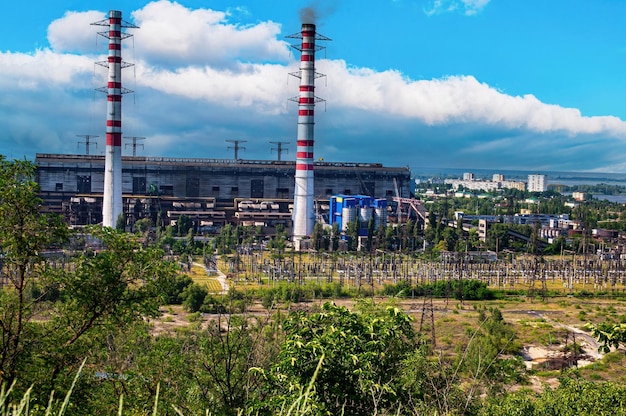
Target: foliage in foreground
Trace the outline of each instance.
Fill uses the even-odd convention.
[[[266,403],[290,397],[290,392],[301,391],[314,377],[314,399],[318,414],[335,414],[368,415],[375,414],[377,410],[391,408],[400,393],[396,382],[404,361],[416,346],[417,337],[411,324],[411,317],[395,307],[378,308],[369,302],[362,302],[353,311],[325,302],[320,312],[311,314],[303,312],[292,313],[283,324],[286,336],[278,356],[278,363],[269,371],[270,382],[273,387]],[[325,361],[321,368],[316,368],[323,356]],[[270,410],[265,403],[260,409]]]
[[[480,407],[463,412],[453,409],[441,410],[418,403],[403,401],[393,413],[385,409],[377,409],[365,414],[396,415],[451,415],[462,414],[482,416],[549,416],[610,415],[621,416],[626,415],[626,387],[609,382],[596,383],[580,379],[574,371],[561,376],[559,386],[555,388],[547,387],[540,393],[525,389],[503,395],[488,397]],[[0,388],[0,416],[28,416],[72,414],[76,407],[72,401],[72,396],[76,382],[81,374],[81,367],[75,377],[74,382],[62,401],[51,394],[46,406],[34,402],[30,389],[19,399],[15,397],[12,387],[7,388],[5,383]],[[299,387],[288,397],[279,398],[273,408],[272,415],[296,416],[322,414],[351,414],[344,405],[339,413],[329,413],[322,408],[316,388],[320,374],[325,367],[325,355],[322,354],[307,385]],[[151,408],[139,414],[164,414],[181,415],[198,413],[187,413],[173,405],[168,408],[159,395],[160,386],[158,384]],[[113,414],[137,414],[126,406],[125,397],[122,393],[116,401],[117,405]],[[257,415],[261,413],[249,407],[246,411],[238,411],[237,415]],[[227,413],[214,413],[205,408],[205,414],[225,414]]]
[[[561,415],[565,416],[584,415],[612,415],[621,416],[626,415],[626,387],[609,382],[596,383],[578,378],[575,373],[567,373],[560,380],[560,385],[556,388],[546,387],[542,393],[536,393],[526,389],[500,397],[490,398],[478,414],[482,416],[544,416]]]

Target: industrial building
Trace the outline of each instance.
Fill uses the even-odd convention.
[[[214,159],[123,156],[121,171],[123,213],[129,226],[140,218],[151,218],[155,223],[159,215],[163,224],[172,224],[182,215],[190,216],[197,227],[218,227],[227,223],[273,227],[279,224],[291,229],[296,161]],[[45,211],[63,214],[71,226],[101,223],[104,187],[105,155],[36,154],[36,169]],[[388,167],[374,163],[347,163],[316,161],[314,193],[318,221],[323,217],[322,207],[328,209],[330,197],[336,194],[359,194],[392,201],[394,197],[408,198],[410,190],[410,171],[408,167]]]

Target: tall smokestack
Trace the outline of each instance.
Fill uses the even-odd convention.
[[[123,213],[122,198],[122,168],[121,164],[122,142],[122,94],[130,91],[122,88],[121,68],[131,65],[122,61],[121,52],[121,41],[133,35],[122,32],[122,28],[136,28],[136,26],[122,21],[122,15],[121,11],[110,10],[108,19],[92,24],[102,26],[108,26],[108,32],[99,32],[100,35],[108,39],[108,61],[97,63],[108,68],[108,81],[107,86],[98,90],[107,93],[106,147],[105,164],[103,206],[103,226],[114,227],[119,216]]]
[[[322,75],[315,72],[315,52],[323,48],[316,45],[315,40],[331,40],[316,33],[316,25],[309,23],[303,23],[301,33],[287,37],[302,39],[301,45],[291,45],[301,52],[300,71],[298,75],[292,74],[300,77],[299,97],[297,97],[298,111],[297,149],[295,171],[294,203],[292,216],[293,222],[292,236],[296,249],[299,249],[302,238],[311,235],[315,221],[314,202],[314,175],[313,171],[314,165],[314,109],[316,101],[322,101],[315,96],[315,78]]]

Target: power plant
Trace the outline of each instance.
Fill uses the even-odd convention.
[[[331,40],[318,34],[314,24],[303,22],[301,32],[287,37],[302,39],[300,44],[291,46],[301,52],[299,73],[291,74],[300,78],[299,96],[294,99],[298,104],[297,149],[295,162],[281,160],[279,144],[277,160],[242,160],[237,153],[243,140],[227,140],[235,144],[235,159],[138,157],[133,147],[133,156],[122,156],[122,94],[130,91],[122,87],[121,69],[129,65],[121,60],[121,41],[131,35],[122,32],[122,28],[137,28],[131,24],[123,21],[121,11],[110,11],[108,19],[93,24],[108,27],[108,31],[99,34],[109,39],[108,61],[101,65],[108,67],[108,85],[100,91],[107,92],[106,152],[104,156],[88,154],[84,155],[36,154],[37,176],[45,211],[61,213],[72,226],[101,223],[113,228],[121,217],[131,229],[136,221],[146,218],[159,225],[173,225],[184,215],[192,219],[195,229],[200,232],[212,232],[227,223],[266,227],[266,233],[271,233],[279,226],[283,226],[291,233],[296,250],[306,249],[305,239],[312,234],[315,222],[329,224],[337,220],[329,217],[331,197],[337,194],[346,196],[357,194],[377,201],[376,208],[387,208],[382,199],[391,201],[409,197],[411,177],[409,167],[388,167],[375,163],[314,161],[314,106],[322,99],[315,96],[315,79],[323,75],[315,72],[315,52],[324,48],[315,44],[317,40]],[[363,205],[362,210],[365,214],[371,207]],[[393,207],[389,204],[389,214],[393,215]],[[387,217],[380,212],[379,219]]]
[[[122,212],[129,226],[139,219],[149,218],[156,224],[159,216],[162,225],[174,224],[182,214],[193,219],[195,227],[210,229],[229,223],[267,227],[270,234],[275,226],[281,225],[291,232],[292,224],[295,166],[294,161],[122,156]],[[105,156],[91,155],[37,154],[35,161],[37,165],[37,179],[46,211],[62,214],[72,226],[102,223],[105,165]],[[313,190],[316,220],[328,223],[329,199],[336,194],[357,194],[392,200],[398,195],[408,198],[410,190],[410,171],[408,167],[388,167],[375,163],[314,161],[316,179]]]

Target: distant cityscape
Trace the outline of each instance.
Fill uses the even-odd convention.
[[[417,180],[424,181],[435,179],[458,179],[463,178],[463,173],[472,172],[476,180],[493,180],[494,175],[503,175],[507,181],[527,181],[529,175],[538,174],[546,175],[547,185],[563,185],[567,186],[578,185],[592,185],[603,183],[614,185],[626,186],[626,173],[590,172],[569,172],[534,170],[536,171],[524,170],[490,169],[448,168],[443,168],[421,167],[411,166],[412,177]]]
[[[500,189],[515,189],[523,191],[536,192],[544,192],[548,190],[547,176],[543,174],[529,174],[526,182],[522,181],[507,180],[503,174],[498,173],[494,173],[491,179],[485,180],[477,179],[473,172],[464,172],[461,179],[431,179],[430,182],[435,184],[440,183],[451,185],[452,189],[456,191],[472,190],[473,191],[494,191]]]

